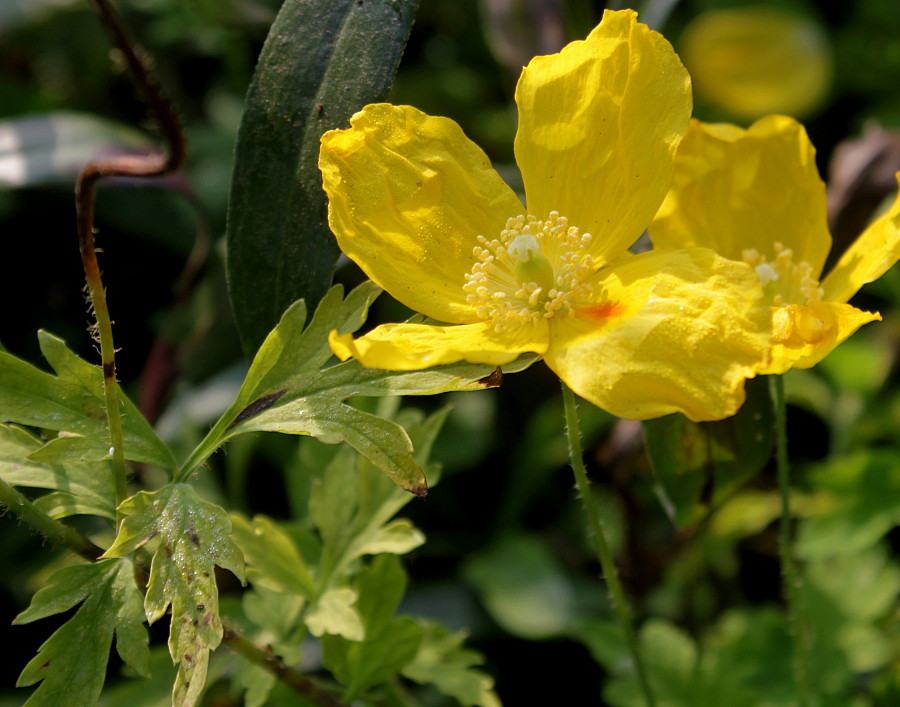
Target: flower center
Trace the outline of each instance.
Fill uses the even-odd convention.
[[[790,346],[800,346],[806,344],[814,344],[825,339],[835,330],[837,324],[832,313],[821,302],[825,292],[813,274],[813,267],[805,261],[794,263],[792,250],[784,248],[783,244],[777,242],[773,245],[777,256],[771,263],[755,249],[744,250],[742,254],[743,260],[755,268],[766,295],[773,306],[773,336],[775,341]]]
[[[766,257],[753,248],[742,251],[742,259],[754,267],[759,277],[765,293],[773,305],[778,307],[794,304],[805,304],[821,301],[825,293],[813,273],[812,265],[804,261],[797,263],[793,262],[793,253],[791,249],[787,249],[779,242],[775,242],[774,247],[776,255],[772,262],[767,261]]]
[[[593,237],[568,224],[568,220],[556,212],[551,212],[545,221],[530,215],[520,215],[509,219],[497,239],[490,240],[480,235],[473,253],[477,261],[466,275],[463,288],[467,295],[467,301],[476,308],[479,317],[494,320],[496,330],[508,324],[534,322],[560,315],[570,315],[578,304],[593,301],[593,288],[581,281],[596,270],[592,256],[587,251]]]

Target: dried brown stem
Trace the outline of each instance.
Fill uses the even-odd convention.
[[[223,643],[249,661],[263,667],[274,675],[283,683],[315,704],[325,707],[346,707],[344,703],[336,696],[319,685],[310,678],[290,667],[278,656],[271,652],[260,647],[242,635],[234,628],[223,622]]]

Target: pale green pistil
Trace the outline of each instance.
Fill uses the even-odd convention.
[[[519,284],[524,286],[528,283],[533,283],[539,287],[544,295],[553,289],[555,276],[553,269],[546,257],[540,253],[540,248],[536,239],[531,233],[523,233],[515,238],[506,250],[515,261],[515,275]]]
[[[584,281],[596,269],[589,251],[592,239],[591,235],[569,225],[567,219],[556,212],[550,212],[549,216],[542,220],[530,215],[522,215],[510,218],[497,238],[491,239],[480,236],[473,252],[476,262],[467,274],[463,288],[467,293],[467,300],[482,318],[493,320],[497,328],[561,316],[570,316],[577,302],[592,301],[592,288]]]

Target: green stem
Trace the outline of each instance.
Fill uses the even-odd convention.
[[[90,561],[96,561],[104,551],[73,529],[37,509],[32,502],[8,483],[0,479],[0,506],[4,506],[33,528],[52,543],[64,546],[79,555]]]
[[[655,707],[656,703],[640,653],[637,638],[633,624],[632,611],[621,584],[603,524],[600,518],[589,487],[589,482],[582,456],[580,427],[575,396],[565,383],[561,381],[564,403],[565,415],[570,457],[577,487],[584,509],[590,534],[593,538],[597,555],[621,629],[625,637],[634,664],[639,685],[647,707]]]
[[[115,355],[112,327],[97,259],[93,235],[93,207],[95,182],[84,180],[82,171],[76,186],[80,248],[92,310],[96,319],[104,380],[104,392],[112,458],[111,467],[115,487],[117,508],[128,497],[124,442],[120,410],[119,389],[116,378]],[[123,521],[121,513],[117,511],[117,527]]]
[[[799,707],[806,707],[810,701],[810,646],[804,618],[801,595],[802,580],[795,564],[790,503],[790,473],[787,446],[786,409],[783,378],[779,375],[769,375],[770,392],[773,402],[775,421],[777,477],[781,501],[780,532],[780,546],[783,590],[787,608],[788,629],[793,643],[793,668]]]

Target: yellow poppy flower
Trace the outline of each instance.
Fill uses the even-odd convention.
[[[645,230],[671,185],[675,150],[688,124],[691,108],[690,79],[667,40],[636,21],[634,11],[608,12],[586,40],[571,43],[558,54],[534,58],[523,71],[516,92],[520,120],[514,147],[527,194],[527,209],[453,120],[427,115],[409,106],[369,105],[351,119],[351,127],[323,135],[319,162],[329,200],[329,222],[341,248],[371,279],[409,307],[452,327],[410,323],[382,325],[359,339],[331,333],[331,348],[343,360],[354,356],[366,366],[396,370],[414,370],[461,360],[501,365],[528,351],[542,355],[549,367],[579,395],[618,416],[642,420],[680,411],[693,420],[719,419],[734,413],[743,401],[743,380],[752,374],[767,349],[769,318],[753,268],[722,259],[706,248],[631,255],[626,250]]]
[[[822,280],[822,270],[832,243],[826,220],[825,187],[816,170],[814,150],[802,125],[785,116],[771,116],[761,119],[746,130],[730,125],[693,122],[678,151],[674,184],[649,231],[656,248],[709,247],[728,259],[743,260],[754,266],[772,309],[773,337],[770,362],[759,371],[768,374],[782,373],[793,367],[810,368],[862,325],[882,317],[845,304],[863,285],[880,277],[900,258],[900,198],[857,239]]]
[[[811,113],[821,105],[827,96],[832,78],[832,55],[825,32],[815,21],[799,12],[766,5],[754,5],[707,11],[700,14],[688,24],[681,36],[680,52],[691,75],[696,96],[713,104],[740,120],[750,121],[771,113],[787,113],[799,118]]]

